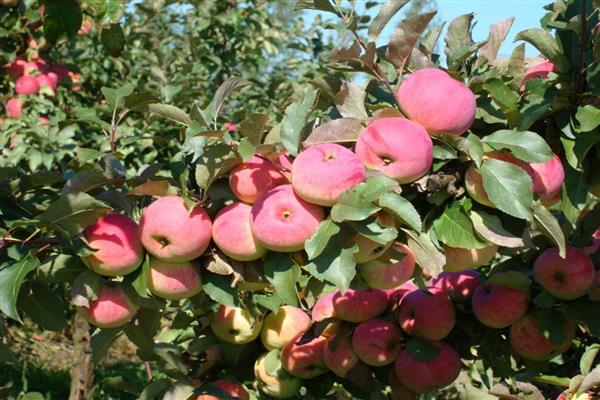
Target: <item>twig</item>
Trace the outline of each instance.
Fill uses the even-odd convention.
[[[152,380],[153,376],[152,370],[150,365],[148,361],[145,361],[144,364],[145,369],[147,376],[147,381],[149,382]]]

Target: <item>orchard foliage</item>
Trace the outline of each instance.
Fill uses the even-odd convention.
[[[444,39],[431,11],[399,21],[388,43],[381,43],[382,30],[408,1],[390,1],[371,11],[375,18],[359,15],[352,1],[300,0],[293,11],[318,10],[327,16],[322,27],[338,31],[330,50],[316,27],[308,29],[287,10],[259,1],[193,1],[186,5],[165,1],[135,3],[60,0],[42,2],[22,1],[0,6],[4,105],[0,157],[0,318],[13,325],[27,318],[46,330],[63,331],[77,312],[95,326],[90,345],[96,363],[118,337],[125,335],[137,348],[139,358],[159,369],[139,397],[145,399],[230,398],[391,399],[595,398],[600,384],[599,230],[600,222],[600,54],[599,3],[595,0],[559,0],[549,5],[540,27],[519,32],[510,58],[498,57],[513,18],[495,23],[484,41],[472,39],[473,13],[450,20]],[[16,86],[19,76],[50,76],[54,65],[66,73],[54,91],[46,87],[26,95]],[[2,327],[0,362],[17,365]],[[534,46],[543,57],[534,61],[525,58],[524,41]],[[17,116],[7,100],[16,98],[23,107]],[[19,62],[36,66],[9,76]]]

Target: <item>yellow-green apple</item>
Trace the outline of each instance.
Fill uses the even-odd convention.
[[[387,309],[388,297],[385,291],[377,289],[367,289],[363,290],[353,289],[348,289],[343,294],[339,291],[334,294],[332,301],[336,317],[345,321],[359,323],[377,317]]]
[[[324,212],[321,207],[307,202],[294,193],[291,184],[279,186],[267,192],[254,203],[251,210],[251,228],[255,238],[259,244],[270,250],[282,252],[295,252],[303,249],[305,241],[311,237],[324,217]]]
[[[15,82],[15,92],[20,95],[29,95],[37,93],[39,90],[39,84],[36,78],[32,76],[25,75],[18,78]]]
[[[79,312],[89,323],[100,328],[114,328],[122,326],[129,322],[134,316],[139,308],[131,301],[119,283],[113,282],[105,284],[101,284],[95,299],[89,301],[89,307],[78,307]]]
[[[140,266],[144,257],[144,250],[139,238],[138,226],[133,220],[126,216],[115,212],[111,212],[97,220],[95,224],[86,227],[83,232],[83,236],[90,247],[96,251],[87,256],[83,257],[84,262],[96,273],[106,276],[120,276],[132,272]]]
[[[256,387],[263,393],[274,398],[283,399],[293,397],[297,395],[302,385],[302,381],[298,378],[288,373],[277,363],[279,355],[279,351],[275,350],[268,353],[263,354],[256,360],[254,368],[256,383]]]
[[[327,338],[321,336],[311,337],[307,337],[301,334],[290,341],[283,349],[281,353],[281,362],[283,369],[293,375],[303,379],[310,379],[325,373],[327,369],[323,359],[323,351]]]
[[[435,68],[425,68],[414,72],[404,79],[397,92],[396,97],[404,113],[413,121],[424,127],[431,135],[440,134],[460,135],[468,130],[475,118],[476,103],[474,95],[465,84],[454,79],[443,70]],[[408,144],[409,149],[412,144]]]
[[[510,342],[513,349],[516,353],[527,359],[538,361],[548,360],[559,354],[565,352],[570,346],[575,335],[575,324],[569,320],[564,320],[565,339],[559,344],[554,344],[550,339],[545,337],[540,326],[538,318],[532,314],[526,314],[514,324],[510,327]]]
[[[410,279],[414,273],[415,265],[415,256],[411,249],[407,246],[401,243],[395,243],[384,255],[377,259],[358,265],[357,270],[361,277],[368,286],[372,288],[383,289],[390,289],[398,287]]]
[[[229,179],[229,185],[234,195],[240,200],[250,204],[254,203],[266,192],[280,185],[288,183],[287,178],[267,159],[257,156],[253,156],[252,158],[236,167],[231,173]]]
[[[261,333],[261,340],[265,348],[269,350],[283,347],[298,335],[307,331],[311,325],[311,319],[302,309],[292,306],[286,305],[279,308],[276,313],[271,312],[265,317]]]
[[[477,268],[486,264],[494,258],[498,250],[498,245],[492,244],[486,247],[475,249],[468,249],[445,246],[444,249],[446,256],[446,263],[444,266],[444,271],[457,272]]]
[[[431,288],[428,293],[421,290],[416,290],[405,295],[400,304],[399,315],[399,323],[403,330],[409,334],[418,336],[424,339],[434,341],[439,340],[447,336],[453,328],[455,324],[455,309],[453,304],[446,293],[436,288]]]
[[[356,154],[368,168],[378,170],[402,184],[413,182],[421,177],[430,169],[433,158],[433,147],[431,138],[422,127],[407,119],[395,117],[378,119],[369,124],[360,134],[356,143],[355,150]]]
[[[214,315],[211,324],[211,328],[214,334],[223,341],[236,344],[243,344],[248,343],[256,339],[260,334],[262,326],[262,318],[253,316],[248,310],[233,306],[221,305]]]
[[[17,119],[21,118],[22,114],[23,103],[22,102],[19,98],[15,97],[10,99],[6,102],[5,108],[6,108],[7,117],[15,119]]]
[[[294,192],[306,201],[323,206],[333,206],[339,199],[341,193],[352,188],[365,180],[365,167],[361,160],[350,150],[338,144],[332,143],[325,143],[312,146],[300,152],[292,164],[291,181]]]
[[[244,203],[236,202],[224,208],[218,213],[213,222],[212,229],[212,237],[214,242],[221,251],[234,260],[243,261],[252,261],[260,258],[268,251],[264,247],[257,243],[252,233],[250,225],[250,217],[252,206]]]
[[[191,297],[199,293],[202,288],[201,278],[197,269],[190,261],[178,263],[164,261],[154,257],[150,257],[149,263],[148,288],[152,294],[165,299],[174,300],[178,300]]]
[[[352,347],[360,359],[366,364],[372,366],[383,366],[393,363],[401,350],[402,333],[400,328],[397,324],[381,319],[372,319],[359,324],[355,330],[352,337]]]
[[[342,334],[330,337],[326,342],[323,349],[323,359],[326,366],[333,372],[340,377],[345,378],[350,370],[359,362],[359,358],[353,348],[350,334]]]
[[[442,342],[434,342],[433,345],[439,347],[439,352],[436,357],[430,360],[426,361],[419,360],[413,357],[407,349],[400,352],[395,364],[395,369],[399,382],[407,388],[415,392],[422,393],[429,392],[443,388],[449,385],[456,380],[460,372],[461,366],[461,361],[457,352],[449,344]]]
[[[229,396],[236,399],[243,400],[250,400],[248,392],[244,386],[240,383],[227,380],[223,379],[218,379],[210,384],[214,386],[221,390]],[[199,395],[196,400],[220,400],[220,398],[216,396],[207,394]]]
[[[507,327],[513,324],[526,313],[528,306],[529,300],[527,292],[513,288],[497,284],[484,284],[476,289],[472,299],[472,306],[475,317],[484,325],[489,327],[498,329]]]
[[[209,216],[201,206],[197,205],[190,211],[186,206],[182,197],[175,196],[166,196],[158,199],[144,209],[140,221],[140,240],[148,252],[156,257],[165,261],[181,263],[197,258],[207,249],[211,239],[212,223]]]
[[[582,296],[587,292],[592,285],[595,274],[594,265],[590,258],[583,249],[568,246],[566,250],[566,256],[564,259],[560,257],[558,247],[551,248],[546,250],[539,255],[534,263],[533,272],[534,280],[550,293],[557,298],[565,300],[572,300]]]
[[[547,78],[550,72],[558,72],[558,70],[554,64],[550,61],[545,61],[532,66],[526,70],[521,84],[521,91],[525,91],[525,85],[527,81],[535,79],[543,79]]]
[[[357,264],[365,263],[369,261],[373,260],[383,255],[386,251],[392,244],[393,240],[385,244],[380,243],[370,239],[360,234],[356,234],[354,242],[358,247],[358,251],[353,254],[355,260]]]
[[[467,271],[453,272],[449,272],[445,271],[439,274],[438,277],[431,281],[430,286],[437,288],[447,293],[450,298],[455,301],[462,301],[469,300],[480,284],[480,275],[477,271],[471,270],[465,270]]]

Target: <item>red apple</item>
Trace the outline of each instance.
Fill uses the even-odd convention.
[[[405,295],[400,304],[399,317],[400,325],[404,331],[412,335],[418,336],[424,339],[434,341],[439,340],[447,336],[453,328],[455,324],[455,309],[453,304],[446,293],[436,288],[431,288],[429,294],[421,290],[416,290]]]

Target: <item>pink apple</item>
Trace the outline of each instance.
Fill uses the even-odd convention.
[[[395,288],[385,290],[386,294],[387,293],[389,301],[388,302],[392,307],[392,309],[396,309],[399,304],[406,294],[414,291],[419,289],[414,283],[409,281]]]
[[[434,359],[427,361],[421,361],[414,358],[408,350],[403,350],[399,355],[395,364],[395,370],[400,383],[410,390],[420,393],[431,392],[440,389],[449,385],[457,379],[461,368],[461,361],[457,352],[448,344],[441,342],[433,343],[440,348],[440,352]]]
[[[198,257],[207,249],[211,239],[212,223],[208,215],[201,206],[197,205],[192,210],[188,210],[182,198],[175,196],[166,196],[158,199],[144,209],[140,221],[140,234],[141,242],[149,253],[162,260],[177,263],[189,261]]]
[[[446,293],[436,288],[431,288],[429,294],[421,290],[416,290],[405,295],[400,304],[399,317],[399,321],[400,325],[404,331],[412,335],[418,336],[424,339],[434,341],[439,340],[447,336],[451,331],[455,324],[455,309],[453,304]]]
[[[529,302],[528,293],[520,290],[496,284],[484,284],[476,289],[472,299],[472,305],[475,316],[481,323],[489,327],[498,329],[510,326],[526,313]]]
[[[299,335],[288,343],[283,349],[281,356],[281,364],[284,370],[295,376],[304,379],[310,379],[325,373],[327,369],[323,359],[323,350],[327,339],[321,336],[312,338],[307,338]]]
[[[351,151],[340,145],[332,143],[326,143],[312,146],[304,150],[297,156],[292,165],[291,182],[295,193],[308,202],[324,206],[333,206],[339,199],[341,193],[352,188],[365,180],[365,168],[361,160]]]
[[[357,271],[368,286],[372,288],[383,289],[390,289],[398,287],[410,279],[414,273],[415,265],[415,256],[411,249],[407,246],[401,243],[395,243],[389,251],[381,257],[357,266]]]
[[[334,336],[328,339],[325,344],[323,350],[323,359],[326,366],[338,376],[343,378],[347,376],[348,372],[360,361],[352,346],[351,336],[346,334],[341,336]]]
[[[98,274],[108,276],[120,276],[125,275],[137,269],[142,263],[144,256],[144,250],[138,236],[138,225],[127,216],[113,212],[111,212],[97,220],[96,223],[85,228],[83,235],[89,246],[96,251],[83,259],[88,266]]]
[[[568,246],[565,259],[560,257],[558,247],[551,248],[546,250],[539,255],[534,264],[533,272],[534,280],[555,297],[565,300],[572,300],[584,295],[592,285],[595,275],[594,264],[583,249]]]
[[[251,214],[251,229],[258,243],[270,250],[282,252],[295,252],[303,249],[306,241],[313,235],[324,216],[323,208],[307,202],[293,192],[292,186],[288,184],[279,186],[269,191],[259,198],[252,207]]]
[[[332,301],[336,317],[345,321],[359,323],[374,318],[385,312],[388,302],[387,294],[383,290],[375,289],[358,290],[352,289],[347,289],[344,293],[336,292],[333,297]]]
[[[93,23],[90,19],[86,18],[82,23],[78,32],[78,35],[83,36],[87,36],[92,31],[93,27]]]
[[[249,160],[239,165],[231,173],[229,179],[229,185],[234,195],[240,200],[247,203],[255,203],[263,194],[276,187],[288,183],[286,177],[267,159],[258,156],[254,156]]]
[[[367,126],[360,134],[357,141],[355,150],[357,155],[369,169],[378,170],[402,184],[410,183],[421,177],[430,169],[433,159],[432,150],[433,146],[431,138],[422,127],[409,120],[395,117],[397,118],[389,118],[377,119]]]
[[[456,301],[462,301],[469,300],[480,284],[479,272],[472,270],[466,270],[468,271],[454,272],[447,272],[445,271],[439,274],[437,278],[432,280],[430,284],[431,287],[437,288],[447,293],[450,298]]]
[[[7,117],[15,119],[20,119],[22,116],[22,110],[23,104],[21,100],[19,98],[15,97],[16,98],[12,98],[7,101],[5,106],[7,114]]]
[[[29,95],[37,93],[39,90],[39,84],[36,78],[32,76],[25,75],[18,78],[15,83],[15,93],[22,95]]]
[[[333,305],[333,298],[338,291],[337,290],[322,295],[315,303],[312,310],[311,315],[312,322],[315,323],[335,317],[335,311]],[[322,327],[321,335],[327,337],[333,336],[339,330],[339,321],[331,321],[324,327]]]
[[[191,297],[197,294],[201,291],[202,287],[200,275],[196,267],[189,261],[177,263],[161,260],[157,258],[151,257],[149,262],[150,268],[150,272],[148,278],[148,289],[155,295],[162,298],[172,300],[178,300]]]
[[[130,301],[120,284],[112,282],[108,284],[102,284],[97,294],[97,298],[89,301],[89,308],[83,307],[78,308],[84,318],[91,324],[104,329],[123,326],[133,318],[137,311],[138,307]]]
[[[476,104],[475,97],[469,88],[449,75],[445,71],[435,68],[425,68],[411,73],[401,84],[396,95],[397,100],[405,114],[413,121],[424,127],[432,135],[443,133],[453,135],[460,135],[467,131],[473,122],[475,117]]]
[[[308,330],[311,325],[311,319],[302,309],[292,306],[286,305],[279,308],[276,314],[272,312],[267,315],[263,323],[261,334],[261,340],[265,348],[269,350],[285,347],[292,339]]]
[[[44,87],[48,87],[51,90],[53,94],[56,94],[56,90],[57,86],[55,81],[50,76],[45,74],[42,74],[35,77],[35,78],[40,88],[46,86]]]
[[[545,337],[540,327],[539,321],[537,317],[531,314],[526,314],[514,324],[510,328],[510,342],[514,351],[525,358],[536,361],[541,361],[548,360],[561,353],[565,352],[570,346],[575,335],[575,324],[569,320],[565,320],[564,327],[566,334],[566,338],[560,344],[556,345],[549,339]]]
[[[543,79],[547,78],[550,72],[558,72],[558,70],[554,64],[550,61],[546,61],[535,65],[526,70],[525,74],[522,81],[521,87],[521,91],[525,91],[525,83],[530,80],[537,79]]]
[[[241,400],[249,400],[250,398],[247,390],[242,384],[223,379],[220,379],[211,383],[214,386],[220,389],[225,393],[231,397]],[[220,400],[220,398],[215,395],[200,395],[196,400]]]
[[[365,364],[373,366],[383,366],[393,363],[401,350],[402,332],[398,325],[388,321],[380,319],[373,319],[360,323],[356,328],[352,337],[352,345],[357,355]]]
[[[250,225],[251,206],[244,203],[233,203],[220,211],[214,219],[212,227],[212,237],[214,242],[221,251],[234,260],[243,261],[252,261],[260,258],[268,251],[256,242],[252,233]]]
[[[498,252],[498,245],[492,244],[486,247],[475,249],[470,249],[456,248],[448,246],[443,247],[446,255],[446,263],[444,266],[444,271],[454,272],[458,272],[480,267],[490,262]]]

